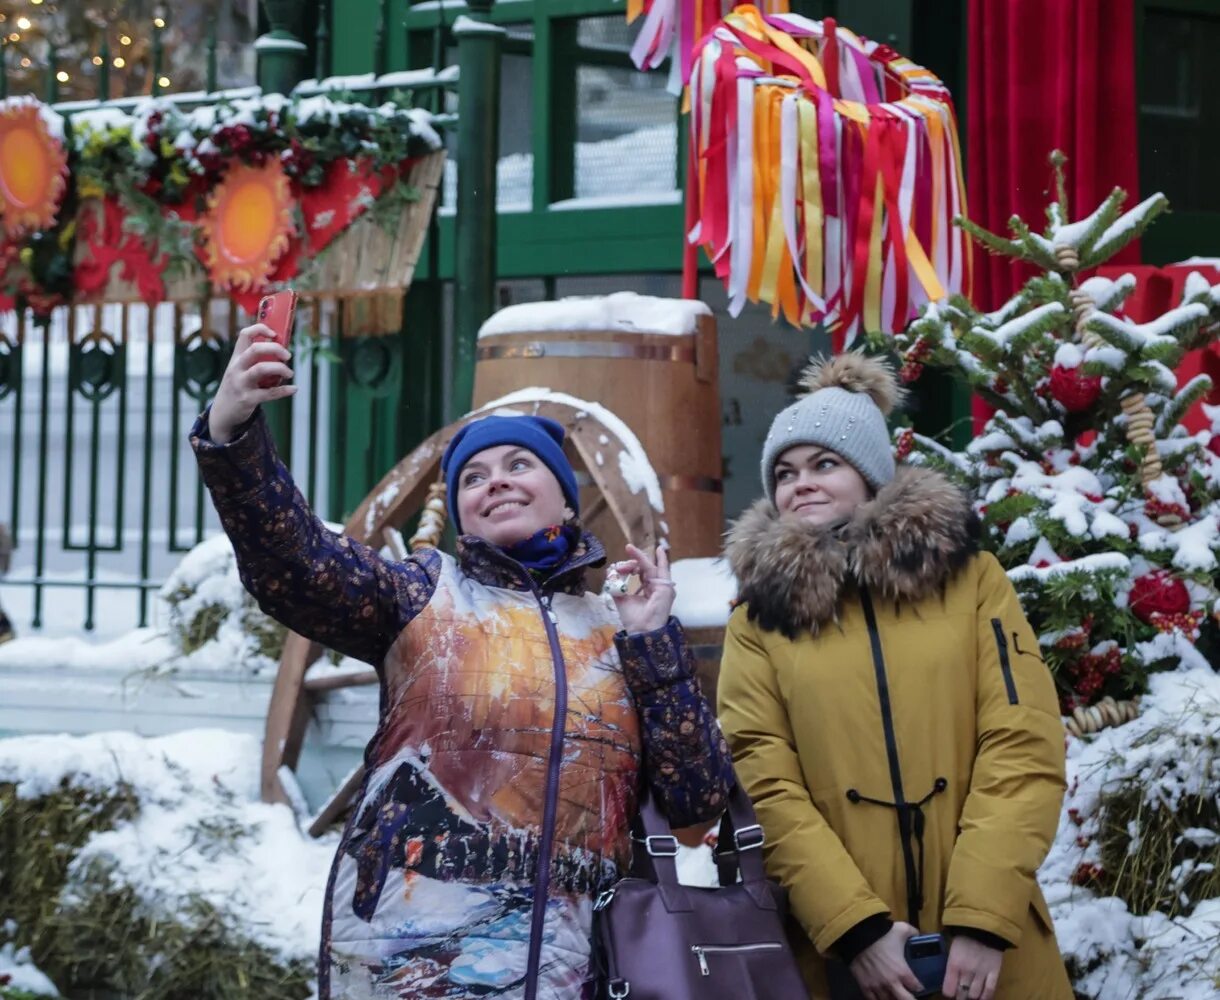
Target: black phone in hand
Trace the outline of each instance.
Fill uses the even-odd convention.
[[[908,939],[905,945],[905,956],[908,966],[921,984],[921,989],[913,992],[916,998],[940,997],[947,966],[948,946],[942,934],[916,935]],[[864,996],[847,964],[836,959],[828,959],[826,969],[831,1000],[864,1000]]]
[[[940,996],[946,972],[948,956],[947,944],[942,934],[937,933],[912,936],[905,943],[905,955],[908,966],[921,983],[922,989],[914,994],[917,998],[935,997]]]

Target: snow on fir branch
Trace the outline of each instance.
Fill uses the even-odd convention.
[[[990,251],[1042,268],[1008,302],[985,314],[961,296],[930,307],[890,343],[900,353],[903,380],[914,382],[928,366],[950,372],[969,385],[996,412],[962,452],[904,429],[897,440],[900,457],[943,470],[970,492],[982,524],[982,544],[996,554],[1013,579],[1059,687],[1064,712],[1108,696],[1123,699],[1144,691],[1150,672],[1195,664],[1198,657],[1220,663],[1220,406],[1205,409],[1209,428],[1192,434],[1181,422],[1214,388],[1205,375],[1178,386],[1174,371],[1187,351],[1207,345],[1220,336],[1220,290],[1195,273],[1186,283],[1181,304],[1144,323],[1122,313],[1137,284],[1130,273],[1116,279],[1084,274],[1144,231],[1168,203],[1158,194],[1123,213],[1125,193],[1118,189],[1080,219],[1072,221],[1063,183],[1063,158],[1053,159],[1057,194],[1041,234],[1014,218],[1007,239],[961,219],[960,224]]]

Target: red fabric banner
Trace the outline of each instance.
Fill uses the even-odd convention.
[[[993,231],[1008,234],[1007,220],[1017,213],[1037,232],[1045,225],[1045,206],[1055,197],[1048,155],[1058,147],[1068,156],[1066,175],[1070,219],[1087,216],[1116,185],[1128,191],[1127,208],[1139,201],[1133,0],[968,0],[967,177],[971,218]],[[996,256],[977,255],[973,299],[982,310],[992,311],[1015,293],[1034,271]],[[1138,244],[1132,244],[1111,260],[1111,264],[1139,263]]]

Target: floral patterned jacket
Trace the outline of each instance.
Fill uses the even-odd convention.
[[[601,544],[587,533],[565,564],[541,584],[494,545],[471,535],[460,539],[457,558],[427,550],[398,563],[326,528],[310,510],[275,452],[261,415],[224,447],[209,441],[205,413],[192,430],[192,445],[226,532],[234,544],[243,581],[265,611],[300,634],[376,666],[381,680],[380,720],[365,753],[367,778],[337,851],[328,890],[319,969],[320,997],[505,998],[577,1000],[588,991],[592,898],[625,871],[630,859],[630,825],[642,776],[674,827],[710,820],[721,812],[732,777],[730,757],[714,715],[699,689],[681,626],[673,619],[656,632],[627,636],[610,601],[583,589],[584,569],[605,560]]]

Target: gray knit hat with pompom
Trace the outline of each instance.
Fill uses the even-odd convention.
[[[848,352],[829,359],[814,360],[803,373],[800,382],[808,393],[776,415],[764,444],[761,462],[762,483],[767,496],[773,503],[775,498],[774,467],[781,455],[790,448],[800,445],[816,445],[835,452],[854,467],[875,491],[894,478],[895,464],[886,417],[905,396],[890,367],[882,362],[855,352]]]

